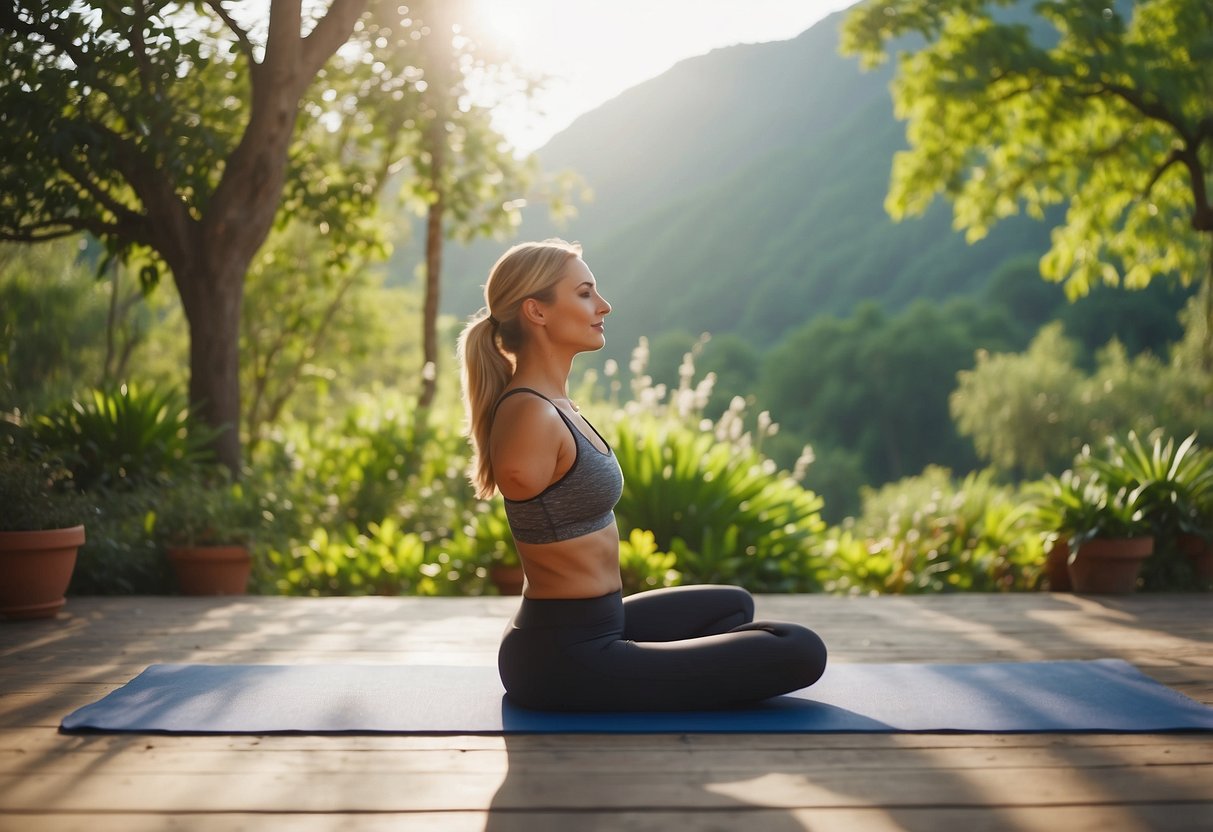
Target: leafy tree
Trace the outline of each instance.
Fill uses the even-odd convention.
[[[1205,389],[1196,368],[1201,330],[1191,324],[1200,318],[1193,307],[1182,316],[1190,322],[1184,340],[1175,346],[1169,359],[1163,360],[1148,351],[1131,356],[1119,342],[1111,341],[1097,353],[1094,369],[1089,373],[1078,365],[1079,345],[1064,334],[1060,321],[1043,327],[1024,354],[979,353],[975,368],[958,373],[958,385],[950,399],[950,409],[960,434],[971,438],[980,458],[1019,478],[1063,471],[1085,443],[1095,445],[1105,437],[1125,435],[1132,430],[1143,436],[1158,428],[1173,436],[1213,433],[1213,413],[1204,404]]]
[[[982,296],[986,303],[1006,310],[1017,327],[1017,342],[1025,347],[1043,325],[1053,320],[1063,321],[1066,334],[1077,340],[1083,349],[1077,364],[1089,368],[1094,365],[1094,354],[1112,339],[1118,340],[1132,356],[1147,351],[1164,356],[1170,346],[1185,336],[1178,316],[1192,294],[1192,290],[1159,280],[1140,290],[1128,290],[1121,286],[1096,285],[1082,303],[1067,303],[1061,286],[1040,279],[1038,258],[1028,255],[1008,261],[994,273]]]
[[[829,450],[843,448],[858,456],[869,483],[882,483],[918,472],[930,462],[965,471],[977,463],[970,448],[958,435],[948,419],[947,402],[958,371],[972,365],[974,352],[981,347],[1005,348],[1015,333],[1005,314],[985,308],[972,299],[958,299],[941,306],[922,301],[891,317],[872,304],[861,307],[853,317],[843,320],[819,318],[797,330],[769,354],[764,362],[759,397],[784,431],[820,450],[823,459],[830,456]],[[818,487],[811,466],[809,482]]]
[[[107,303],[103,286],[97,285],[88,267],[80,262],[79,241],[67,238],[45,246],[7,245],[0,247],[0,409],[27,409],[70,396],[82,379],[93,385],[100,382],[102,361],[98,347],[104,336]]]
[[[486,39],[476,40],[474,10],[469,4],[448,1],[429,4],[411,12],[413,31],[424,31],[418,54],[413,57],[409,48],[413,32],[401,28],[389,13],[378,30],[390,46],[380,54],[389,69],[405,55],[418,63],[422,74],[415,117],[409,120],[415,140],[403,144],[408,154],[401,160],[413,173],[406,187],[407,197],[425,217],[421,388],[418,405],[426,410],[435,402],[441,348],[438,332],[444,241],[451,237],[466,242],[478,236],[502,234],[520,224],[520,209],[538,171],[533,157],[519,160],[490,123],[491,108],[473,97],[468,85],[473,79],[494,98],[500,98],[512,72],[504,57],[494,52]],[[406,75],[413,66],[407,61],[396,70]]]
[[[331,398],[331,381],[354,374],[354,363],[372,354],[378,337],[388,326],[385,308],[369,307],[366,296],[374,284],[367,254],[330,261],[324,244],[328,241],[302,222],[289,222],[282,230],[274,232],[251,265],[246,286],[241,331],[243,423],[250,447],[262,440],[266,427],[279,421],[302,386],[311,383],[316,391]],[[390,354],[381,363],[390,363]]]
[[[305,366],[309,345],[322,341],[359,271],[387,254],[385,225],[374,218],[390,183],[403,184],[409,196],[429,213],[423,402],[432,400],[438,352],[437,295],[443,234],[466,237],[512,226],[533,164],[516,158],[488,122],[489,109],[468,97],[468,78],[486,79],[493,69],[456,21],[470,18],[470,6],[431,2],[401,5],[380,0],[335,0],[313,19],[305,19],[299,0],[273,0],[268,21],[245,23],[238,5],[212,0],[202,4],[142,3],[132,7],[62,3],[26,3],[6,15],[2,54],[12,80],[0,87],[5,165],[0,170],[7,198],[0,202],[0,239],[40,240],[84,230],[104,240],[111,256],[136,262],[146,285],[154,283],[164,265],[173,275],[190,329],[190,392],[207,423],[231,427],[218,440],[220,459],[235,469],[240,459],[239,324],[246,280],[288,279],[282,318],[246,322],[245,347],[258,346],[247,427],[256,427],[281,410],[292,389],[290,369]],[[291,241],[298,249],[255,260],[275,221],[285,224],[298,224]],[[313,267],[292,275],[279,268],[294,257]],[[56,153],[41,153],[48,123]],[[271,394],[260,384],[273,376],[283,382]],[[328,287],[322,303],[308,282]]]
[[[190,326],[190,398],[208,425],[226,428],[215,443],[218,457],[233,470],[239,466],[239,326],[244,275],[276,218],[294,160],[297,171],[311,161],[291,145],[304,98],[320,70],[348,38],[367,0],[334,0],[320,17],[305,20],[301,0],[271,0],[268,21],[260,30],[240,24],[221,0],[190,4],[155,1],[128,4],[27,1],[0,12],[0,240],[40,241],[87,232],[104,241],[111,256],[147,255],[142,277],[151,284],[163,264],[171,272]],[[312,183],[321,186],[323,174],[312,171]]]
[[[959,372],[957,388],[950,398],[951,413],[960,434],[971,438],[979,456],[1006,471],[1030,476],[1063,469],[1082,445],[1080,421],[1084,409],[1080,394],[1085,375],[1077,368],[1078,344],[1065,336],[1060,322],[1044,327],[1024,354],[1002,354],[979,351],[975,368]]]
[[[953,203],[954,224],[975,241],[1000,219],[1022,212],[1041,219],[1048,205],[1067,203],[1065,223],[1053,230],[1052,247],[1040,263],[1043,275],[1064,284],[1071,299],[1084,295],[1100,282],[1141,288],[1157,276],[1176,276],[1186,284],[1204,279],[1204,371],[1213,370],[1213,77],[1213,6],[1206,0],[1143,0],[1130,5],[1097,0],[1040,0],[1029,14],[1017,0],[869,0],[856,7],[845,21],[841,48],[871,67],[899,49],[899,70],[893,85],[896,115],[906,121],[910,149],[896,155],[886,207],[895,219],[921,213],[941,193]],[[911,35],[927,39],[924,48],[908,51]]]

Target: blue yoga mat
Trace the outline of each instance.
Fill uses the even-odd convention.
[[[706,712],[655,713],[560,713],[527,711],[506,700],[495,668],[343,665],[153,665],[121,688],[63,718],[61,730],[188,733],[444,733],[467,734],[528,733],[624,733],[975,732],[1151,732],[1181,730],[1213,730],[1213,709],[1171,690],[1119,660],[985,664],[834,664],[817,684],[797,693],[738,708]]]

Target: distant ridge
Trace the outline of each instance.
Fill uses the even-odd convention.
[[[893,153],[904,146],[904,127],[893,119],[888,87],[892,66],[862,73],[856,60],[838,55],[838,28],[845,13],[834,13],[792,40],[724,48],[687,60],[582,116],[537,153],[545,170],[575,169],[596,193],[568,228],[553,227],[542,206],[529,207],[516,240],[558,235],[582,241],[588,261],[616,310],[610,319],[607,355],[625,357],[641,335],[655,336],[669,330],[735,332],[762,348],[819,314],[846,315],[865,299],[895,310],[918,298],[942,298],[979,291],[1007,260],[1043,253],[1048,246],[1049,226],[1020,218],[1004,221],[981,243],[970,247],[950,226],[950,209],[942,201],[921,219],[892,224],[883,208]],[[509,242],[491,241],[449,249],[443,310],[462,318],[482,305],[481,286],[493,261]]]

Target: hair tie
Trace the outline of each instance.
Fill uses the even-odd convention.
[[[500,327],[500,321],[490,314],[487,318],[491,325],[495,327]]]

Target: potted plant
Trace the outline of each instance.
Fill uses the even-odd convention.
[[[1198,446],[1194,433],[1179,443],[1157,431],[1148,444],[1131,431],[1124,440],[1109,437],[1105,458],[1090,458],[1085,464],[1114,486],[1140,490],[1140,506],[1155,541],[1154,554],[1145,564],[1142,577],[1145,589],[1189,589],[1201,581],[1201,571],[1206,583],[1213,568],[1213,552],[1206,552],[1211,531],[1207,506],[1213,495],[1213,453]]]
[[[1131,490],[1123,487],[1115,491],[1104,487],[1093,490],[1096,511],[1088,528],[1080,529],[1070,540],[1071,554],[1067,565],[1073,591],[1080,593],[1129,593],[1135,591],[1143,565],[1153,552],[1155,541],[1144,515],[1141,487]]]
[[[1079,593],[1126,593],[1135,591],[1142,564],[1153,552],[1154,540],[1144,514],[1141,486],[1131,489],[1125,486],[1114,489],[1097,474],[1083,475],[1068,469],[1059,477],[1046,477],[1038,491],[1037,514],[1038,522],[1045,522],[1046,550],[1053,552],[1054,564],[1064,554],[1070,588]]]
[[[257,526],[257,510],[238,483],[201,477],[177,481],[166,487],[165,498],[155,510],[154,534],[164,548],[177,576],[179,588],[185,595],[221,595],[244,594],[251,574],[252,560],[249,546]]]
[[[53,618],[65,603],[65,594],[75,566],[78,549],[85,541],[84,519],[87,513],[86,501],[74,488],[68,471],[57,460],[32,457],[14,453],[9,446],[0,457],[0,615],[12,619]]]
[[[1046,588],[1052,591],[1067,592],[1073,590],[1069,575],[1070,540],[1080,526],[1085,527],[1090,521],[1091,509],[1084,500],[1084,482],[1073,470],[1066,470],[1060,477],[1049,475],[1039,482],[1031,484],[1026,492],[1029,503],[1027,512],[1028,522],[1040,529],[1046,558],[1043,569]]]

